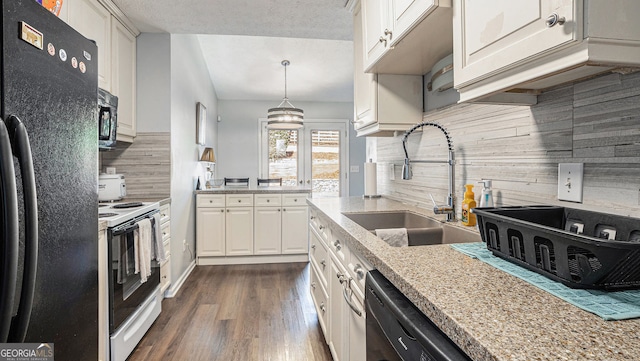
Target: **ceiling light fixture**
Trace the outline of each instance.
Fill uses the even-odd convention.
[[[302,109],[296,108],[290,103],[287,94],[287,88],[286,67],[290,65],[289,60],[284,60],[280,63],[284,66],[285,72],[285,91],[283,100],[277,107],[268,109],[268,123],[267,125],[269,129],[300,129],[303,125],[304,113]]]

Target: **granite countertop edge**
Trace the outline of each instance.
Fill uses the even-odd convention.
[[[309,198],[307,203],[328,218],[332,234],[345,240],[348,246],[363,257],[386,277],[466,353],[475,361],[548,360],[640,360],[640,352],[636,347],[638,340],[637,331],[640,327],[640,320],[608,321],[582,310],[519,279],[454,250],[448,245],[436,245],[420,247],[392,247],[345,216],[341,212],[381,212],[405,210],[438,219],[428,210],[383,197],[379,199],[364,199],[360,197],[344,198]]]
[[[196,190],[194,194],[248,194],[246,193],[266,194],[275,193],[273,194],[296,193],[311,193],[311,189],[304,187],[273,187],[275,186],[267,187],[237,187],[239,186],[231,187],[227,187],[221,186],[221,187],[202,190]]]

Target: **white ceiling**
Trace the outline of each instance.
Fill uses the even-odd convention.
[[[352,15],[345,7],[346,0],[238,0],[232,1],[210,0],[113,0],[117,5],[142,32],[161,32],[185,34],[197,34],[214,85],[219,99],[240,100],[272,100],[279,103],[284,94],[284,67],[280,64],[285,58],[292,63],[287,68],[287,89],[290,100],[295,105],[296,101],[351,102],[353,97]]]

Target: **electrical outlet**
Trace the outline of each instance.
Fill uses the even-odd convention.
[[[354,173],[358,173],[359,171],[359,166],[357,165],[354,165],[350,166],[350,172]]]
[[[583,191],[583,163],[560,163],[558,166],[558,199],[571,202],[582,203]]]

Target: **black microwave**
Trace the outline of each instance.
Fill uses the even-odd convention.
[[[117,123],[117,114],[118,98],[107,91],[99,88],[98,91],[98,119],[99,141],[99,149],[106,150],[115,148],[116,143]]]

